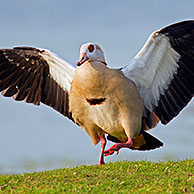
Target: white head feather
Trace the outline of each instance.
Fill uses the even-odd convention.
[[[77,64],[81,65],[81,64],[85,62],[86,60],[91,61],[97,60],[105,63],[105,59],[103,50],[101,49],[99,45],[92,43],[85,43],[81,45],[80,52],[80,59]]]

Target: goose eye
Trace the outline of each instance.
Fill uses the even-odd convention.
[[[92,53],[94,50],[94,45],[90,44],[88,47],[89,52]]]

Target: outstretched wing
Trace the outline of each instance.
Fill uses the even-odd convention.
[[[142,97],[144,105],[144,129],[154,128],[161,119],[162,124],[166,124],[174,118],[187,104],[192,99],[194,92],[194,19],[173,24],[151,34],[144,46],[131,62],[131,63],[122,69],[125,76],[134,81],[138,88]]]
[[[31,47],[16,47],[12,49],[0,49],[0,90],[3,96],[10,97],[18,101],[22,101],[23,100],[28,103],[32,103],[38,106],[41,102],[53,108],[62,114],[72,119],[68,109],[68,95],[73,77],[74,71],[74,67],[65,61],[61,59],[49,50],[33,48]]]

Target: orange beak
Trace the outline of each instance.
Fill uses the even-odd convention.
[[[80,60],[75,64],[78,66],[79,66],[89,59],[86,55],[86,53],[84,52],[80,54]]]

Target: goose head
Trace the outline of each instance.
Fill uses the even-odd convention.
[[[84,62],[89,61],[96,61],[96,60],[101,62],[105,64],[106,64],[105,61],[104,53],[102,49],[101,49],[99,45],[92,43],[84,43],[86,44],[82,44],[80,48],[80,58],[78,62],[76,63],[78,67],[79,66],[82,65]]]

